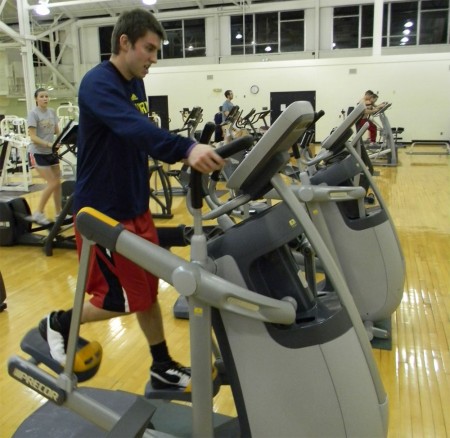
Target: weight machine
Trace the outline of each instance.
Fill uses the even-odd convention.
[[[28,192],[29,188],[32,184],[32,175],[29,167],[27,150],[29,142],[27,122],[26,119],[10,115],[6,115],[0,122],[0,191],[15,191]],[[19,181],[14,181],[10,176],[16,173],[20,173],[20,177]]]
[[[35,246],[42,246],[44,253],[48,256],[52,256],[54,247],[72,249],[76,248],[74,236],[69,236],[62,234],[74,226],[72,218],[66,219],[67,215],[71,217],[74,186],[74,180],[66,180],[61,183],[62,195],[62,210],[56,221],[44,226],[37,226],[30,221],[31,211],[27,201],[21,197],[16,198],[6,201],[0,201],[0,246],[24,245]],[[52,148],[54,153],[67,165],[74,166],[74,159],[68,161],[67,156],[69,152],[76,157],[76,141],[78,122],[70,121],[55,140]],[[71,173],[75,176],[75,167]],[[62,150],[57,150],[60,145]]]

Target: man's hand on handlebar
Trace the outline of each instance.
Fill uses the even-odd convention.
[[[202,173],[208,174],[223,167],[226,161],[215,152],[214,148],[209,145],[199,143],[194,146],[190,152],[189,156],[184,160],[186,164],[190,166],[196,170]]]

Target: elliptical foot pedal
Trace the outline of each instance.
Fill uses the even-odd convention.
[[[83,382],[93,377],[97,372],[101,363],[102,353],[102,349],[98,341],[90,342],[85,339],[80,337],[78,341],[77,353],[75,359],[74,372],[79,382]],[[38,328],[34,328],[28,332],[22,340],[20,345],[22,350],[30,355],[37,363],[41,363],[47,366],[58,374],[63,372],[64,366],[51,357],[48,343],[44,340],[39,332]]]

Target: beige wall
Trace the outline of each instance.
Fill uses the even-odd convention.
[[[204,122],[211,120],[225,99],[223,94],[226,89],[234,89],[234,102],[246,113],[255,108],[258,112],[264,107],[270,107],[270,93],[284,91],[316,91],[316,109],[325,111],[325,115],[318,125],[316,139],[323,140],[339,122],[340,112],[357,103],[367,88],[379,93],[380,101],[392,102],[392,106],[387,113],[391,126],[400,126],[406,128],[403,137],[406,142],[415,139],[450,139],[450,53],[442,54],[389,56],[318,60],[284,61],[216,65],[165,67],[154,66],[145,80],[148,95],[168,95],[171,129],[179,128],[182,123],[180,111],[183,107],[201,106],[204,110]],[[254,83],[261,89],[257,95],[251,95],[250,88]]]

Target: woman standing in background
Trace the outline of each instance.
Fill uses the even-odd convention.
[[[43,88],[38,88],[34,94],[36,102],[36,107],[30,111],[27,118],[28,132],[31,141],[30,145],[30,151],[31,163],[36,169],[39,175],[48,183],[42,192],[37,209],[31,216],[31,220],[41,225],[47,225],[51,223],[44,213],[45,205],[52,194],[53,198],[57,217],[61,211],[61,172],[59,164],[59,158],[53,153],[52,148],[55,134],[58,135],[60,131],[56,114],[54,110],[48,107],[49,97],[47,90]]]

